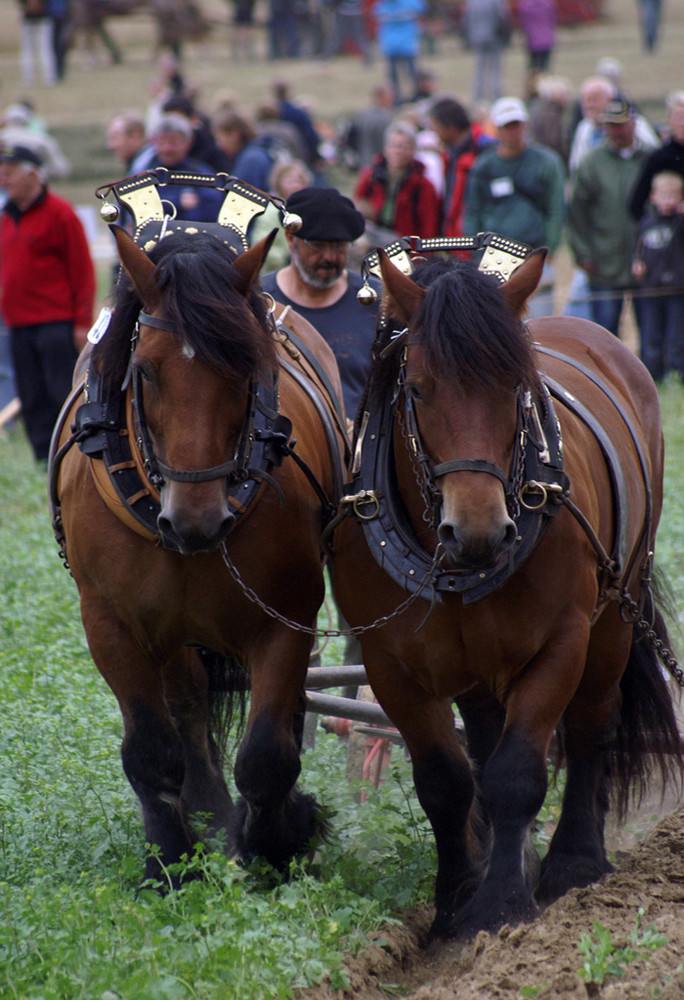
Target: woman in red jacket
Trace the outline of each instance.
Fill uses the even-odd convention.
[[[372,164],[361,171],[354,195],[358,208],[369,221],[402,236],[416,235],[425,239],[439,235],[440,217],[440,204],[438,195],[433,185],[424,174],[423,164],[415,158],[416,134],[412,126],[404,122],[398,121],[391,124],[385,134],[383,152]]]

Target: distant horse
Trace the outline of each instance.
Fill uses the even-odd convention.
[[[523,325],[520,316],[541,275],[544,251],[536,251],[501,285],[469,264],[426,264],[413,281],[381,254],[387,313],[398,322],[380,337],[365,403],[357,420],[353,487],[342,500],[353,514],[335,528],[334,585],[343,615],[353,627],[382,623],[361,636],[366,673],[381,706],[399,729],[410,752],[417,794],[434,830],[438,854],[433,936],[464,937],[534,918],[538,903],[548,903],[573,886],[587,885],[609,870],[602,831],[612,785],[622,809],[643,787],[655,762],[663,778],[681,777],[682,759],[672,699],[650,639],[667,640],[650,593],[651,554],[662,501],[663,448],[657,391],[641,362],[615,337],[583,319],[548,318]],[[536,887],[526,838],[546,795],[548,747],[558,729],[567,772],[562,812]],[[460,745],[451,707],[454,698],[464,721],[468,757]]]
[[[119,227],[115,229],[121,262],[131,280],[120,285],[109,329],[92,351],[86,382],[77,387],[54,436],[51,469],[54,522],[80,595],[82,619],[93,659],[118,700],[124,721],[123,768],[142,805],[146,839],[161,850],[147,861],[148,878],[192,849],[198,830],[225,837],[228,852],[246,858],[262,856],[278,867],[307,850],[323,826],[314,800],[296,791],[303,719],[303,692],[316,616],[325,592],[319,538],[341,480],[343,434],[333,397],[341,391],[334,356],[317,332],[300,321],[296,343],[271,321],[256,283],[269,243],[268,239],[237,256],[215,236],[183,233],[166,236],[147,254]],[[233,805],[222,772],[217,731],[211,725],[222,692],[245,680],[235,661],[251,676],[251,698],[245,733],[236,756],[234,775],[243,799]]]
[[[98,36],[107,49],[113,62],[118,64],[124,60],[121,50],[107,28],[107,21],[112,17],[125,17],[138,12],[149,13],[157,23],[158,33],[157,45],[159,49],[167,47],[179,55],[183,42],[201,40],[209,34],[212,24],[205,16],[196,0],[70,0],[70,38],[80,33],[84,36],[86,48],[93,56]]]

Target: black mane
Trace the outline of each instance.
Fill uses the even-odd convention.
[[[468,261],[440,260],[418,265],[412,279],[428,293],[409,326],[409,340],[424,346],[426,368],[434,377],[449,380],[456,391],[479,391],[490,392],[509,391],[519,384],[535,387],[538,383],[531,343],[523,325],[508,306],[494,277],[478,270],[475,264]],[[372,369],[370,391],[373,398],[385,398],[395,381],[399,362],[398,352],[392,352],[386,359],[377,361]]]
[[[235,255],[214,236],[180,233],[164,237],[148,255],[157,267],[157,281],[162,294],[164,316],[179,327],[179,334],[195,355],[228,380],[242,379],[263,373],[275,365],[275,347],[268,330],[264,301],[258,291],[251,292],[247,301],[236,289],[238,275],[232,264]],[[129,362],[131,337],[142,304],[128,276],[122,271],[116,288],[112,320],[105,336],[93,350],[93,363],[102,370],[109,385],[114,388],[121,385]]]

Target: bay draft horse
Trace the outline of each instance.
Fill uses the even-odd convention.
[[[533,919],[539,908],[574,886],[588,885],[610,869],[604,846],[604,818],[612,788],[622,807],[642,790],[655,764],[663,778],[681,778],[682,759],[672,697],[653,650],[615,598],[625,587],[650,615],[649,559],[662,502],[663,447],[657,391],[641,362],[614,336],[584,320],[554,317],[523,324],[524,304],[539,282],[545,251],[536,251],[502,285],[467,263],[424,265],[424,278],[408,278],[381,253],[387,313],[407,329],[380,343],[362,412],[395,405],[388,433],[392,470],[370,499],[367,492],[359,498],[364,519],[347,518],[335,529],[334,588],[343,614],[351,626],[365,626],[387,614],[391,621],[362,635],[363,661],[376,698],[403,736],[410,754],[417,794],[433,828],[438,855],[432,936],[468,938],[478,932]],[[556,509],[539,541],[521,564],[515,565],[522,495],[516,473],[521,389],[543,401],[540,371],[564,387],[554,405],[562,434],[565,476],[555,483]],[[393,618],[408,589],[379,564],[391,565],[390,528],[383,497],[395,490],[407,523],[402,556],[419,543],[427,566],[441,543],[433,568],[447,582],[442,601],[417,599]],[[534,874],[528,835],[547,791],[547,753],[555,730],[561,735],[566,774],[562,813],[540,872]],[[612,447],[620,461],[624,509],[617,515],[604,450]],[[459,589],[462,576],[477,583],[504,566],[497,588],[470,601]],[[621,577],[601,552],[612,553],[618,521],[624,549]],[[468,757],[459,743],[452,708],[455,699],[464,723]],[[525,495],[530,508],[553,494],[554,484]],[[601,445],[590,425],[592,413],[607,440]],[[579,403],[591,413],[587,423],[575,412]],[[527,448],[541,435],[530,424]],[[666,638],[661,614],[654,629]],[[371,448],[369,424],[362,447]]]
[[[120,260],[131,281],[120,282],[110,328],[92,351],[90,369],[104,374],[105,392],[113,392],[125,381],[136,387],[137,433],[146,438],[145,461],[161,472],[156,539],[131,527],[102,499],[89,457],[73,446],[63,457],[57,486],[66,558],[79,590],[82,619],[93,660],[118,701],[124,722],[122,768],[141,802],[146,840],[159,848],[159,858],[147,858],[146,878],[191,852],[202,823],[207,837],[225,837],[227,852],[248,859],[259,855],[280,868],[294,855],[305,855],[324,828],[316,802],[296,790],[303,719],[303,691],[313,636],[269,615],[249,598],[223,562],[226,553],[246,585],[287,620],[312,629],[325,592],[319,541],[323,525],[322,500],[310,477],[331,499],[335,488],[334,461],[342,468],[341,452],[333,454],[317,405],[288,368],[283,366],[257,279],[270,242],[266,240],[237,256],[212,235],[169,234],[147,256],[122,229],[115,227]],[[244,735],[235,758],[234,775],[242,799],[233,804],[222,773],[218,736],[212,726],[222,686],[230,685],[230,671],[217,675],[216,658],[238,663],[251,677],[251,699]],[[268,386],[275,387],[275,408],[291,421],[299,462],[287,454],[261,471],[248,468],[255,430],[249,415]],[[334,355],[312,327],[298,328],[338,393],[341,388]],[[254,503],[238,518],[240,493],[254,476],[260,482]],[[231,471],[238,463],[247,472],[231,483]],[[74,394],[80,405],[88,388]]]

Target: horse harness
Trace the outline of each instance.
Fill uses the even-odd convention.
[[[344,416],[337,394],[322,366],[305,342],[272,311],[270,315],[278,350],[279,368],[272,381],[250,381],[246,414],[233,458],[217,466],[196,470],[177,470],[162,462],[154,451],[142,401],[142,376],[131,363],[141,324],[178,334],[178,328],[168,320],[152,317],[142,310],[131,339],[131,359],[121,390],[109,396],[104,390],[104,377],[91,365],[64,408],[61,426],[57,427],[52,442],[59,442],[66,422],[80,398],[85,398],[75,411],[70,436],[59,448],[53,446],[49,474],[49,491],[53,528],[65,563],[65,542],[61,521],[58,484],[61,461],[75,442],[90,459],[94,480],[100,496],[112,512],[132,530],[159,545],[162,539],[156,523],[160,512],[160,490],[165,481],[196,483],[225,478],[228,506],[235,524],[251,512],[267,483],[275,489],[284,504],[283,491],[268,470],[280,466],[287,456],[301,468],[320,501],[323,527],[333,518],[343,483],[338,441],[347,441]],[[307,394],[315,407],[324,430],[333,473],[332,496],[328,496],[309,466],[296,451],[296,442],[291,439],[292,421],[278,409],[280,368],[285,370]]]
[[[460,593],[465,605],[481,600],[501,587],[531,554],[562,505],[566,507],[581,525],[598,555],[600,591],[595,618],[611,598],[625,603],[623,584],[628,579],[642,544],[651,537],[652,502],[648,469],[641,444],[619,400],[597,375],[573,358],[535,343],[536,352],[567,363],[591,380],[612,404],[630,434],[639,460],[646,493],[646,514],[641,538],[630,563],[626,565],[629,515],[625,477],[618,453],[604,428],[588,409],[557,381],[540,371],[541,391],[535,397],[526,386],[517,388],[517,424],[510,472],[485,460],[456,460],[432,466],[422,443],[412,397],[406,389],[406,331],[401,331],[384,350],[403,350],[394,398],[371,412],[365,411],[359,419],[353,447],[352,477],[342,498],[340,516],[354,516],[363,527],[367,543],[379,565],[405,590],[434,602],[442,600],[445,593]],[[515,543],[492,568],[454,570],[441,566],[442,561],[421,547],[416,539],[397,488],[392,443],[396,417],[415,465],[425,508],[423,516],[434,530],[440,519],[441,494],[435,480],[453,471],[471,471],[492,475],[503,484],[509,515],[518,527]],[[615,529],[612,550],[608,554],[590,523],[571,498],[571,484],[563,469],[563,441],[553,399],[558,400],[582,420],[599,443],[609,473],[614,501]],[[643,570],[644,591],[649,586],[652,555],[649,551]]]

